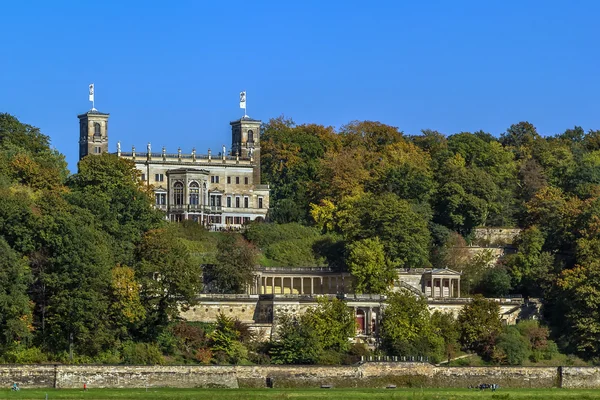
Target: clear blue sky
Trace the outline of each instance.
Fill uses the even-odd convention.
[[[86,86],[96,84],[96,109],[111,114],[109,128],[110,150],[114,152],[119,139],[125,151],[133,145],[142,152],[149,140],[156,152],[164,145],[174,153],[179,145],[184,152],[218,150],[223,143],[230,147],[229,122],[244,114],[238,107],[238,91],[248,91],[248,115],[264,120],[284,114],[299,123],[313,122],[337,127],[352,120],[377,120],[414,134],[427,127],[448,134],[482,129],[498,136],[511,124],[528,119],[546,136],[576,125],[600,130],[600,43],[597,29],[600,1],[282,1],[58,1],[13,1],[3,3],[0,18],[2,57],[0,63],[0,111],[16,115],[22,121],[40,127],[52,140],[53,146],[66,155],[72,172],[77,168],[78,114],[90,110]]]

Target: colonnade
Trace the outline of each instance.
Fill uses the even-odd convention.
[[[428,282],[428,286],[425,291],[425,294],[429,297],[456,298],[460,298],[460,278],[452,277],[453,278],[443,277],[437,277],[433,276]],[[447,282],[447,286],[443,285]]]
[[[258,276],[258,294],[295,294],[304,295],[327,294],[336,294],[345,289],[345,280],[343,275],[326,275],[322,276]]]

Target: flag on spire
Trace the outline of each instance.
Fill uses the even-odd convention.
[[[246,109],[246,91],[242,91],[241,93],[240,91],[240,108]]]
[[[93,83],[89,85],[89,101],[94,102],[94,85]]]

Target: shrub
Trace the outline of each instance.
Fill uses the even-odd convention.
[[[338,352],[334,350],[326,350],[321,353],[319,358],[318,360],[318,364],[325,365],[338,365],[342,364],[343,356],[343,354]]]
[[[159,365],[164,363],[164,360],[161,351],[156,343],[143,343],[125,342],[122,347],[122,356],[124,364],[149,365]]]
[[[516,328],[510,326],[506,331],[499,335],[496,348],[492,357],[498,362],[510,365],[520,365],[531,355],[531,348],[527,338],[523,337]]]
[[[313,248],[316,239],[307,236],[307,238],[293,239],[281,241],[272,244],[264,249],[266,256],[277,264],[283,266],[297,267],[304,266],[319,266],[324,265],[325,260],[321,257],[316,258]]]
[[[304,226],[298,223],[277,224],[275,223],[254,223],[249,225],[243,236],[257,246],[263,249],[275,243],[288,240],[310,238],[316,239],[320,234],[318,230],[314,228]]]
[[[26,348],[25,346],[19,345],[9,350],[4,354],[4,358],[7,363],[27,364],[40,363],[48,361],[46,354],[38,347],[34,347]]]
[[[209,348],[200,348],[202,349],[198,349],[195,356],[196,360],[204,364],[208,364],[212,361],[213,355],[212,350]]]
[[[499,297],[508,294],[512,288],[511,283],[511,277],[505,268],[497,267],[485,271],[479,284],[477,290],[487,297]]]
[[[107,364],[119,364],[121,361],[121,357],[120,353],[116,350],[108,350],[100,353],[96,356],[94,358],[94,363]]]
[[[170,355],[174,355],[177,351],[180,344],[178,339],[171,330],[164,330],[157,338],[157,343],[159,347],[164,354]]]

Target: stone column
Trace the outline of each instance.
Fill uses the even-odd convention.
[[[461,298],[460,297],[460,279],[457,279],[458,288],[457,297]]]
[[[309,278],[310,280],[310,294],[311,296],[314,295],[314,290],[313,279],[315,278],[311,277]]]
[[[273,296],[275,293],[275,277],[271,277],[272,291]]]
[[[280,282],[281,294],[284,294],[284,278],[282,275],[280,278]]]
[[[304,285],[304,277],[300,277],[300,294],[303,295],[304,293],[303,287]]]

